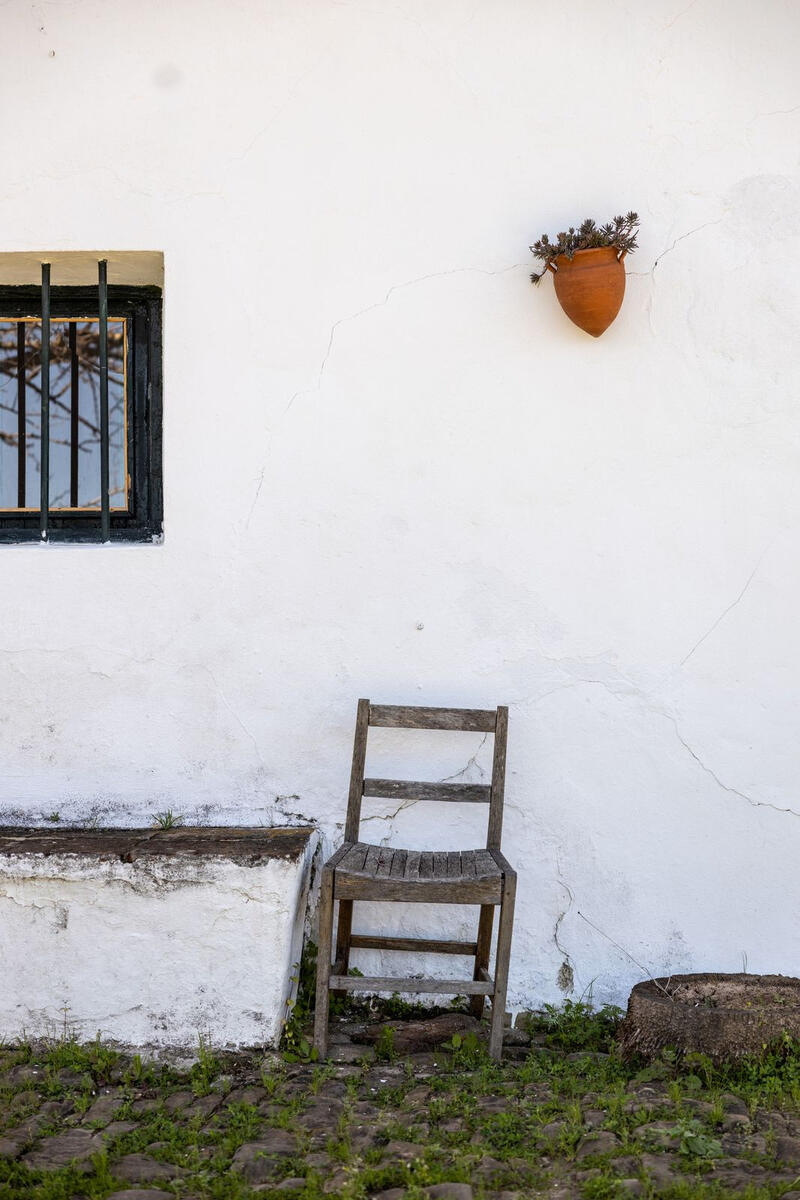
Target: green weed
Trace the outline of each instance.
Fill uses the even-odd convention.
[[[379,1061],[392,1062],[396,1059],[395,1042],[395,1029],[390,1025],[385,1025],[381,1028],[378,1040],[375,1047],[375,1056]]]
[[[541,1013],[529,1019],[528,1030],[533,1034],[545,1034],[544,1041],[546,1046],[568,1053],[581,1051],[608,1053],[613,1049],[622,1011],[614,1006],[606,1005],[597,1010],[588,1002],[566,1000],[562,1007],[546,1004]]]
[[[211,1048],[210,1041],[202,1035],[198,1035],[198,1058],[191,1068],[190,1077],[193,1090],[197,1096],[204,1096],[210,1093],[211,1084],[220,1072],[220,1065]]]
[[[453,1070],[470,1070],[488,1062],[488,1053],[485,1045],[472,1030],[463,1035],[455,1032],[449,1042],[444,1044],[443,1049],[450,1051],[452,1055],[451,1066]]]
[[[305,1032],[312,1018],[315,1003],[317,946],[309,941],[306,945],[300,962],[294,964],[294,973],[290,978],[290,984],[296,988],[296,995],[287,999],[286,1010],[280,1043],[286,1061],[292,1063],[302,1061],[316,1061],[317,1054]]]
[[[184,819],[181,815],[176,815],[169,809],[163,812],[151,814],[154,827],[166,830],[178,827],[183,825]]]
[[[721,1142],[708,1133],[701,1122],[694,1118],[683,1118],[677,1122],[676,1131],[680,1136],[680,1153],[689,1157],[708,1160],[723,1157]]]

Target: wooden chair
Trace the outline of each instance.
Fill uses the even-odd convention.
[[[516,884],[516,874],[500,851],[503,810],[508,711],[504,706],[494,711],[376,705],[363,698],[358,704],[344,843],[322,868],[314,1041],[320,1059],[327,1055],[329,992],[378,991],[469,995],[472,1015],[481,1017],[487,995],[492,1001],[489,1053],[497,1060],[501,1054]],[[491,786],[456,783],[423,783],[363,777],[369,726],[493,733],[494,749]],[[358,841],[362,797],[489,803],[487,849],[423,852],[389,848]],[[365,900],[481,905],[477,939],[473,942],[358,935],[351,932],[353,902]],[[472,981],[348,976],[350,954],[353,948],[452,954],[475,957]],[[494,979],[488,972],[494,913],[498,905],[500,910]],[[334,902],[339,901],[335,963],[331,966]]]

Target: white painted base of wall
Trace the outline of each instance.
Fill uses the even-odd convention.
[[[37,853],[24,850],[0,853],[0,1038],[58,1035],[66,1029],[83,1041],[96,1037],[135,1047],[196,1047],[201,1034],[217,1047],[274,1045],[279,1038],[295,964],[300,958],[307,893],[316,835],[308,830],[304,845],[294,857],[229,858],[210,854],[163,857],[152,854],[127,862],[91,853]]]

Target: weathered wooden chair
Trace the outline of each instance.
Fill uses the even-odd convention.
[[[490,1055],[497,1060],[501,1054],[516,884],[516,874],[500,851],[503,810],[508,711],[504,706],[494,711],[374,705],[362,698],[358,705],[344,843],[322,868],[314,1041],[320,1059],[327,1055],[329,993],[352,991],[459,994],[471,995],[470,1012],[480,1018],[487,996],[491,998]],[[492,786],[456,783],[423,783],[395,780],[364,778],[368,726],[420,729],[474,731],[494,734]],[[359,842],[362,797],[481,802],[490,805],[486,850],[414,852]],[[351,932],[353,902],[366,900],[481,905],[476,942],[359,935]],[[354,948],[453,954],[475,957],[472,981],[348,976],[350,953]],[[494,979],[488,971],[495,906],[500,908]],[[339,901],[335,963],[331,966],[334,902]]]

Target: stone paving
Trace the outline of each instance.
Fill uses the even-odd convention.
[[[82,1048],[71,1042],[0,1049],[0,1198],[159,1200],[200,1197],[235,1200],[266,1196],[314,1198],[328,1195],[385,1200],[504,1200],[532,1196],[605,1200],[626,1196],[719,1197],[729,1195],[800,1200],[800,1115],[794,1074],[736,1091],[664,1063],[635,1069],[622,1065],[611,1048],[572,1051],[551,1035],[520,1026],[506,1030],[506,1059],[500,1067],[489,1063],[467,1016],[459,1035],[452,1022],[392,1023],[391,1030],[344,1020],[333,1030],[332,1063],[288,1062],[279,1054],[217,1055],[204,1046],[193,1065],[148,1064],[97,1045]],[[439,1039],[447,1029],[447,1049],[413,1048]]]

